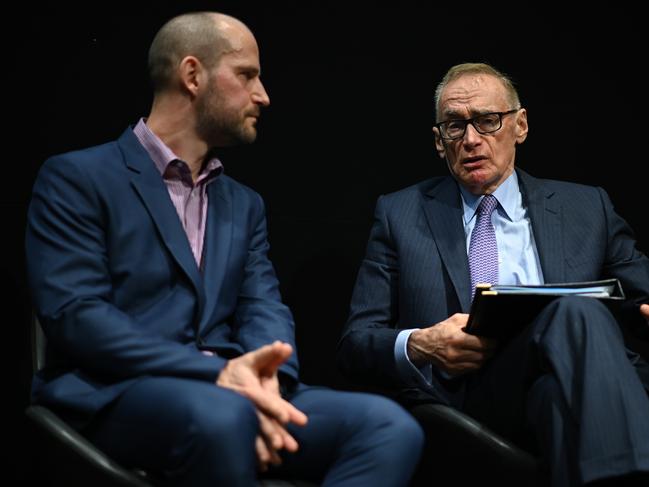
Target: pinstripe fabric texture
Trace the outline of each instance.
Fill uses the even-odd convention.
[[[496,197],[492,195],[485,195],[477,208],[477,220],[471,235],[468,258],[471,278],[471,286],[472,300],[475,293],[477,283],[485,283],[496,284],[498,280],[498,251],[494,227],[492,223],[491,216],[498,203]]]

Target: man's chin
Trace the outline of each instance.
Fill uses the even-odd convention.
[[[242,144],[251,144],[256,140],[257,136],[257,132],[255,131],[249,131],[239,137],[239,143]]]
[[[486,171],[482,169],[464,173],[457,178],[461,183],[464,186],[471,192],[475,194],[482,194],[493,182],[491,175]]]
[[[257,136],[257,131],[255,127],[249,127],[241,133],[240,138],[241,143],[246,144],[250,144],[254,142],[256,140]]]
[[[252,144],[256,140],[257,134],[256,130],[252,129],[245,130],[239,131],[235,133],[231,133],[225,137],[221,136],[218,141],[214,144],[212,144],[212,147],[232,147],[234,146]]]

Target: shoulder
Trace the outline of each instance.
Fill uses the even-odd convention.
[[[518,172],[520,183],[524,192],[531,193],[542,192],[546,197],[557,198],[564,203],[577,205],[589,202],[605,200],[609,199],[606,191],[602,187],[598,186],[570,181],[555,179],[537,178],[519,170]]]
[[[91,166],[104,167],[107,160],[115,160],[117,157],[122,158],[121,152],[116,141],[112,141],[100,145],[79,149],[57,154],[51,156],[44,162],[43,166],[50,168],[60,165],[86,167]]]
[[[384,215],[389,219],[397,221],[410,221],[417,218],[426,201],[432,198],[446,195],[449,190],[453,191],[457,191],[457,187],[455,181],[449,176],[442,176],[424,180],[412,185],[396,191],[390,192],[380,196],[377,201],[375,211],[375,215]]]
[[[41,187],[67,185],[78,188],[87,186],[100,187],[110,185],[110,181],[115,177],[115,168],[120,167],[124,170],[123,157],[117,143],[113,141],[108,143],[77,150],[56,154],[46,159],[39,169],[35,181],[35,188]]]
[[[126,170],[125,160],[131,156],[142,157],[147,156],[144,148],[140,145],[130,126],[116,139],[105,143],[57,154],[48,158],[40,168],[39,175],[44,176],[52,174],[70,173],[76,177],[83,175],[90,178],[102,179],[118,172]]]
[[[448,181],[451,177],[447,176],[442,176],[424,180],[399,190],[384,194],[379,197],[379,203],[386,206],[398,206],[409,205],[419,203],[426,194],[434,193],[441,184]]]
[[[564,193],[574,192],[590,194],[595,192],[599,189],[596,186],[587,184],[563,180],[551,179],[537,179],[546,189]]]

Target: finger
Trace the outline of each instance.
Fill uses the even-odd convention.
[[[496,348],[498,344],[498,341],[494,339],[480,336],[473,335],[466,333],[462,342],[462,347],[468,349],[480,351],[485,350],[491,350]]]
[[[277,452],[277,449],[270,445],[266,439],[263,435],[258,435],[255,441],[255,447],[257,450],[257,459],[261,462],[263,458],[262,466],[267,469],[269,464],[276,465],[282,465],[282,459]]]
[[[649,304],[643,304],[640,306],[640,310],[643,316],[647,319],[649,319]]]
[[[285,401],[286,403],[289,416],[289,422],[295,424],[299,426],[303,426],[307,424],[308,420],[307,415],[287,401]]]
[[[477,351],[463,350],[454,355],[449,361],[455,364],[471,363],[475,363],[480,365],[486,361],[493,353],[489,351]]]
[[[274,393],[265,390],[260,386],[254,386],[246,389],[245,394],[255,405],[259,410],[279,421],[280,423],[285,424],[290,421],[292,416],[295,414],[292,410],[292,405]]]
[[[278,341],[276,341],[271,344],[260,347],[260,348],[249,353],[247,358],[255,369],[262,372],[266,375],[270,375],[276,371],[279,366],[285,362],[289,358],[292,353],[292,349],[291,345]]]
[[[271,456],[265,443],[261,436],[257,436],[255,440],[255,446],[258,463],[258,467],[260,471],[265,472],[268,468],[268,464],[271,460]]]
[[[296,452],[299,448],[299,444],[295,439],[286,429],[279,425],[279,431],[283,438],[284,447],[287,451],[292,452]]]
[[[263,413],[258,411],[257,416],[258,414],[260,432],[266,444],[271,448],[276,450],[282,448],[284,445],[284,438],[278,427],[279,423]]]
[[[223,370],[217,379],[217,385],[226,388],[231,389],[241,394],[251,400],[259,410],[260,409],[284,423],[288,422],[293,414],[291,410],[286,403],[276,391],[262,387],[259,378],[255,377],[255,373],[250,370],[248,365],[239,362],[236,366],[232,366]],[[230,360],[230,364],[234,364],[234,362],[242,358]]]
[[[299,426],[304,426],[308,421],[306,414],[305,414],[287,401],[285,400],[289,416],[288,422],[294,423]],[[276,375],[272,378],[267,378],[261,379],[261,387],[265,390],[283,399],[279,391],[279,384]]]
[[[265,442],[268,449],[277,451],[283,449],[292,452],[297,451],[299,447],[298,443],[295,439],[286,429],[286,428],[275,420],[258,411],[257,413],[259,420],[261,435]]]
[[[247,390],[247,396],[252,400],[256,407],[282,424],[293,423],[297,425],[302,426],[306,424],[308,420],[305,414],[290,403],[279,396],[271,392],[265,390],[261,387],[254,387]]]
[[[271,464],[276,466],[281,465],[282,461],[276,450],[272,449],[265,441],[262,436],[258,436],[256,442],[256,447],[258,456],[258,460],[260,464],[260,468],[262,471],[266,471],[270,463]]]

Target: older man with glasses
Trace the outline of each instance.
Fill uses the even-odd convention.
[[[424,421],[426,404],[441,403],[460,409],[514,442],[534,443],[547,463],[554,486],[596,485],[649,485],[649,375],[647,363],[625,347],[619,325],[649,337],[649,259],[637,250],[631,229],[616,212],[604,189],[553,180],[536,179],[515,167],[516,146],[524,142],[528,133],[528,116],[510,79],[490,65],[475,63],[452,66],[435,92],[437,122],[433,128],[437,153],[448,165],[450,176],[433,178],[379,199],[366,255],[360,267],[347,324],[339,345],[338,361],[344,373],[365,385],[380,386],[405,403],[421,419],[430,443],[444,443],[444,438]],[[552,301],[533,320],[521,320],[518,334],[505,344],[465,332],[476,283],[528,285],[618,278],[627,296],[616,317],[598,300],[586,297],[561,297]],[[432,467],[427,481],[440,466],[424,454],[422,465]]]

